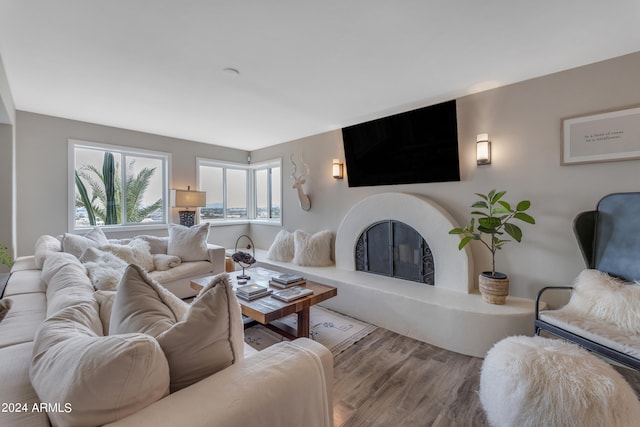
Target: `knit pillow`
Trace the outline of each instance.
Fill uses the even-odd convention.
[[[169,238],[167,252],[168,255],[174,255],[180,257],[182,261],[195,261],[208,260],[207,243],[209,228],[209,223],[203,223],[189,228],[178,224],[169,224],[168,228]]]
[[[328,266],[333,264],[331,257],[331,245],[332,233],[329,231],[322,231],[312,235],[297,229],[294,233],[294,252],[293,263],[303,266]]]
[[[166,355],[170,367],[171,385],[171,392],[179,390],[203,379],[243,359],[244,335],[243,323],[240,307],[226,274],[218,275],[204,288],[190,305],[184,302],[149,277],[145,272],[135,265],[131,265],[127,269],[118,288],[112,310],[109,328],[110,334],[120,334],[133,332],[140,332],[155,337]]]
[[[67,253],[70,253],[79,258],[86,249],[92,247],[96,247],[108,244],[109,243],[101,228],[99,227],[95,227],[83,236],[69,233],[64,234],[61,244],[62,250]]]
[[[150,245],[147,241],[139,239],[134,239],[125,245],[111,243],[99,247],[100,250],[111,253],[124,261],[128,264],[135,264],[140,266],[149,272],[154,270],[154,263],[153,258],[150,252]]]
[[[140,235],[133,238],[133,240],[137,240],[137,239],[146,241],[150,245],[149,249],[152,255],[155,254],[167,254],[168,244],[168,237],[160,237],[149,235]]]
[[[267,256],[268,259],[276,261],[289,262],[294,258],[294,234],[285,230],[281,230],[276,236],[271,246],[268,251]]]

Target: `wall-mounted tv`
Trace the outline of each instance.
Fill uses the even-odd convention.
[[[456,181],[460,181],[457,129],[456,100],[447,102],[347,127],[342,129],[345,157],[349,187]]]

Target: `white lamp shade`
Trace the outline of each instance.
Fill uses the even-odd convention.
[[[491,164],[491,152],[490,143],[488,139],[488,134],[484,133],[485,134],[478,134],[477,137],[476,147],[477,153],[476,151],[477,163],[478,165]]]
[[[170,198],[171,206],[180,208],[199,207],[206,207],[206,192],[200,191],[176,190],[171,190]]]
[[[343,177],[343,165],[340,161],[339,159],[333,159],[332,166],[332,176],[337,179],[342,179]]]

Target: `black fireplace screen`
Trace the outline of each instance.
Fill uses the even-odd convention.
[[[401,222],[392,220],[387,220],[375,223],[368,227],[359,238],[356,245],[355,262],[357,271],[363,271],[393,277],[434,285],[434,265],[432,253],[424,238],[413,228]]]

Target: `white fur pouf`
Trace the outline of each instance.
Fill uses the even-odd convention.
[[[637,426],[640,421],[640,403],[634,392],[621,375],[605,362],[576,345],[559,340],[539,337],[513,336],[496,343],[489,351],[483,363],[480,381],[480,399],[490,424],[495,427],[512,426],[584,426]]]

